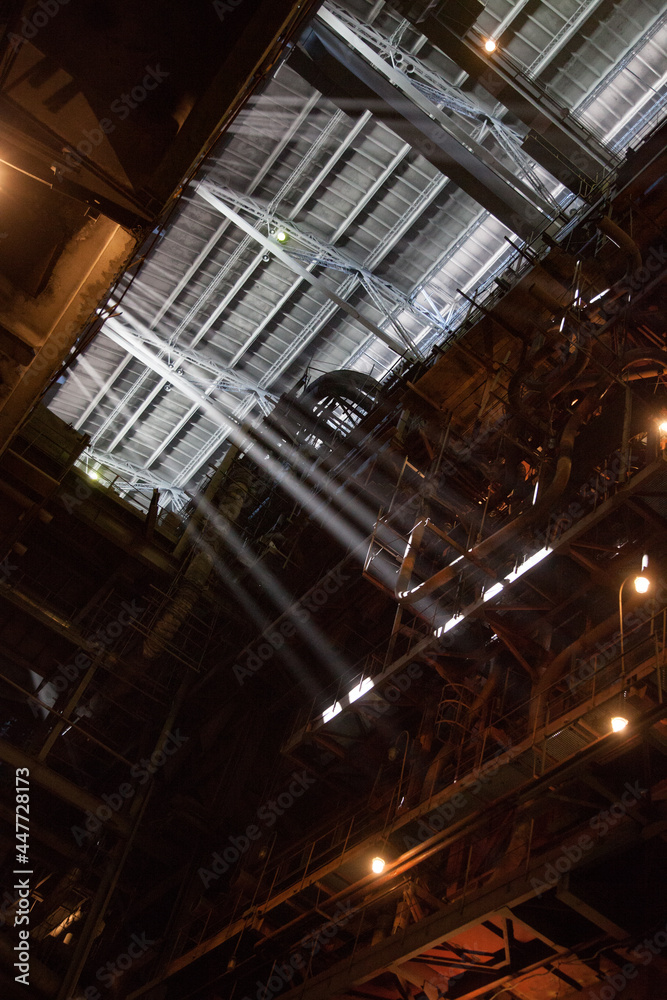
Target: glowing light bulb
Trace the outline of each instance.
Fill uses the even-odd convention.
[[[663,421],[659,424],[659,429],[662,434],[667,434],[667,420]]]
[[[484,46],[486,53],[492,53],[497,50],[497,45],[494,40],[489,38],[485,41]]]
[[[639,575],[635,578],[634,583],[636,591],[641,594],[647,593],[649,589],[650,585],[650,581],[647,577]]]
[[[628,719],[624,717],[620,716],[616,716],[611,718],[611,726],[613,732],[619,732],[623,730],[627,727],[628,723]]]
[[[275,239],[281,243],[285,243],[288,239],[288,234],[283,230],[277,230],[275,234]]]
[[[385,867],[385,863],[384,859],[378,856],[372,859],[371,867],[374,874],[381,874]]]
[[[95,470],[88,470],[87,474],[89,478],[93,480],[97,480],[99,479],[99,475],[97,471]]]

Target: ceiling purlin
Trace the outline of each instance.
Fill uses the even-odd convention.
[[[416,197],[412,206],[387,234],[382,228],[383,217],[374,218],[374,205],[383,205],[383,199],[394,190],[397,177],[402,175],[410,147],[404,145],[384,167],[382,173],[346,215],[331,242],[339,241],[364,212],[365,222],[353,232],[384,233],[362,263],[369,270],[376,268],[433,201],[438,192],[449,184],[449,199],[444,209],[446,249],[438,254],[437,261],[413,288],[413,296],[424,290],[432,295],[434,303],[442,302],[442,296],[431,283],[456,259],[458,271],[464,266],[474,285],[489,276],[489,259],[505,266],[507,250],[502,243],[502,232],[485,213],[475,213],[456,234],[457,206],[463,194],[442,176],[432,180]],[[346,162],[364,148],[361,144],[366,128],[382,128],[367,110],[354,121],[329,107],[328,125],[315,124],[318,132],[313,142],[305,134],[306,126],[314,122],[314,112],[322,114],[323,104],[318,93],[308,90],[302,94],[294,71],[284,64],[274,79],[288,81],[278,90],[277,101],[283,99],[291,109],[296,93],[300,103],[294,119],[277,144],[273,145],[249,183],[239,180],[245,193],[261,197],[262,187],[279,166],[285,174],[285,160],[289,157],[289,173],[270,202],[275,210],[316,157],[312,151],[327,146],[320,134],[333,132],[333,120],[337,126],[349,121],[349,128],[325,162],[321,164],[286,219],[293,219],[306,208],[315,221],[315,232],[322,228],[319,218],[320,207],[327,208],[327,194],[308,209],[308,204],[315,195],[345,176]],[[295,338],[295,305],[301,311],[302,298],[296,304],[293,300],[302,283],[297,279],[275,302],[275,291],[270,286],[268,298],[274,301],[266,316],[247,333],[235,352],[233,365],[245,357],[252,359],[248,352],[272,323],[278,323],[271,364],[256,381],[266,391],[307,351],[310,358],[315,341],[336,313],[328,305],[321,305]],[[159,247],[144,272],[160,292],[156,299],[163,302],[156,312],[147,288],[145,299],[142,292],[142,276],[128,292],[125,299],[152,330],[167,319],[185,291],[192,297],[193,280],[204,273],[204,266],[222,252],[220,241],[228,230],[226,220],[219,224],[211,222],[211,234],[182,272],[176,260],[164,254],[161,261]],[[353,365],[368,369],[372,363],[389,364],[392,356],[375,338],[360,336],[354,325],[343,320],[337,327],[337,335],[318,348],[317,362],[326,366],[326,357],[336,358],[338,367]],[[114,389],[130,362],[130,355],[126,355],[101,385],[76,422],[81,428],[103,401],[114,400],[114,405],[98,432],[97,438],[111,426],[129,400],[150,376],[148,371],[122,393]],[[569,19],[563,18],[563,23],[533,61],[541,73],[564,49],[576,54],[582,24],[589,20],[599,6],[596,0],[581,4]],[[649,39],[654,38],[667,18],[664,11],[652,16],[640,38],[636,37],[621,53],[605,53],[608,65],[615,54],[616,60],[605,76],[580,101],[579,110],[584,111],[614,82],[629,62],[635,59]],[[198,443],[194,454],[180,448],[169,456],[166,466],[182,467],[177,480],[182,484],[190,483],[205,463],[225,443],[226,431],[218,428],[203,446]],[[238,308],[243,316],[249,280],[255,280],[264,255],[260,251],[216,307],[213,321],[210,315],[188,346],[194,347],[225,310]],[[146,468],[165,459],[165,452],[173,442],[188,433],[188,427],[200,408],[194,401],[184,408],[169,431],[156,437],[155,446],[146,459]],[[196,198],[185,195],[182,227],[177,220],[172,241],[192,254],[192,241],[199,235],[192,230],[193,221],[202,218],[201,207],[192,214]],[[116,431],[114,446],[121,446],[130,429],[154,401],[160,407],[160,393],[168,381],[163,376],[142,403],[141,412]],[[202,292],[197,292],[196,308],[186,310],[187,322],[176,320],[179,333],[187,330],[201,308],[215,291],[217,280],[209,278]],[[441,333],[438,327],[420,326],[412,321],[406,331],[427,349]],[[529,43],[539,25],[521,21],[518,32],[509,32],[509,45]],[[339,289],[345,297],[358,295],[361,289],[357,278],[347,279]],[[252,410],[252,399],[246,399],[235,408],[232,418],[241,422]],[[494,13],[493,4],[489,4],[484,15],[486,22],[496,17],[507,39],[510,14],[504,21]],[[241,156],[244,141],[239,134],[230,138],[228,148],[233,149],[240,142],[237,159]],[[456,296],[444,320],[455,323],[458,315]],[[431,84],[436,85],[439,70],[436,62],[433,69],[427,64]],[[225,153],[220,160],[211,162],[212,176],[225,164]],[[392,316],[382,318],[382,324],[402,319],[398,306]],[[293,163],[296,147],[309,146],[297,163]],[[382,10],[383,30],[387,30],[389,7]],[[452,83],[442,79],[442,93],[452,92]],[[173,288],[164,296],[165,271],[167,283],[175,282]],[[642,3],[644,21],[651,9]],[[521,5],[516,5],[510,15],[517,16]],[[281,316],[292,317],[284,328]],[[248,113],[248,123],[252,126],[253,108]],[[471,285],[457,279],[464,290]],[[414,48],[424,48],[418,37]],[[628,120],[634,120],[631,107]],[[392,19],[400,26],[400,18]],[[394,33],[394,42],[401,35]]]
[[[196,346],[244,288],[264,259],[264,253],[260,250],[193,336],[190,347]],[[171,336],[172,341],[189,327],[198,312],[218,286],[222,279],[247,252],[254,242],[246,236],[210,283]],[[359,135],[371,117],[369,112],[360,117],[341,144],[335,156],[322,168],[290,214],[294,218],[354,139]],[[150,457],[146,467],[158,460],[164,449],[183,429],[198,409],[196,403],[182,417],[167,439],[162,439]],[[236,364],[291,295],[292,289],[248,338],[229,363],[230,368]],[[98,439],[126,405],[135,387],[132,387],[118,402],[116,406],[96,435]],[[303,159],[284,184],[274,202],[278,202],[298,179],[303,169]],[[316,92],[307,102],[292,131],[293,136],[320,98]],[[131,419],[117,434],[109,450],[121,443],[126,434],[134,423]],[[144,404],[144,410],[168,382],[162,378]],[[150,329],[154,329],[167,312],[166,304],[148,324]],[[226,219],[215,230],[215,244],[229,226],[230,221]],[[266,164],[250,186],[251,191],[257,186],[266,173]],[[339,236],[347,229],[357,213],[351,215],[340,228]],[[331,118],[337,124],[345,117],[337,113]],[[276,155],[283,150],[286,143],[282,141],[278,144]],[[188,285],[184,277],[176,288],[182,289]],[[213,249],[214,243],[211,238],[206,245],[208,250]],[[325,129],[320,137],[323,143],[328,136]],[[317,150],[316,142],[311,148],[311,158]],[[202,262],[208,254],[200,254],[197,260]],[[196,269],[193,264],[187,273],[192,275]],[[170,298],[175,301],[178,293],[176,289]],[[243,417],[249,411],[244,407]]]
[[[394,228],[385,235],[362,265],[369,270],[375,268],[389,253],[448,183],[448,179],[441,175],[433,179],[422,194]],[[330,321],[337,311],[336,303],[326,302],[318,311],[289,348],[281,354],[259,383],[263,388],[272,385]],[[227,430],[219,429],[204,448],[194,456],[178,478],[179,484],[184,485],[191,480],[210,457],[225,441],[228,435]],[[339,286],[338,295],[348,300],[362,283],[358,275],[351,275]],[[249,407],[243,405],[243,413],[239,407],[232,415],[232,419],[240,420],[248,413]],[[301,279],[297,279],[291,292],[295,291],[301,283]]]

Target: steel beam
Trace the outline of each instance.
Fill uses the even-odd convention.
[[[216,186],[208,182],[200,182],[197,186],[197,191],[209,204],[223,215],[227,216],[234,224],[269,252],[343,311],[390,347],[400,357],[410,357],[412,353],[407,346],[400,344],[379,327],[364,317],[346,301],[330,290],[328,286],[290,256],[275,240],[260,232],[235,211],[220,197],[216,193]]]
[[[429,39],[515,116],[531,128],[535,141],[530,146],[530,155],[551,172],[558,170],[558,180],[578,193],[580,184],[591,185],[602,175],[616,165],[616,158],[585,126],[544,92],[535,82],[499,54],[489,57],[475,40],[459,37],[432,16],[419,23],[419,28]]]
[[[150,329],[155,329],[224,234],[229,225],[229,220],[224,219],[220,224],[152,319],[149,324]],[[316,91],[306,102],[292,125],[283,135],[252,180],[248,188],[249,194],[256,189],[317,104],[321,95]],[[116,379],[124,370],[132,357],[128,352],[106,384],[78,422],[77,427],[82,425],[97,404]],[[134,392],[144,381],[140,378],[120,399],[95,435],[96,441],[110,425]],[[212,315],[198,330],[190,345],[191,349],[200,341],[219,314],[217,306]],[[198,305],[203,304],[214,289],[212,281],[198,301]],[[182,322],[172,336],[176,337],[184,327]],[[261,260],[261,254],[252,268],[250,275]],[[157,385],[162,388],[168,380],[164,379]],[[192,318],[189,310],[187,318]]]
[[[344,91],[362,92],[365,101],[371,101],[374,112],[394,131],[515,233],[526,239],[553,219],[553,206],[499,162],[488,149],[478,143],[461,127],[429,101],[411,81],[360,38],[342,19],[323,8],[319,13],[306,46],[316,73],[328,72],[331,85]],[[321,74],[314,77],[322,90]]]
[[[372,251],[364,262],[364,266],[371,271],[387,256],[408,230],[423,213],[449,182],[444,176],[436,176],[420,194],[410,208]],[[296,342],[278,358],[261,380],[261,384],[269,385],[275,379],[279,377],[292,362],[295,348],[299,352],[311,341],[330,320],[337,308],[334,302],[328,301],[301,332]],[[211,439],[191,460],[189,464],[178,477],[178,483],[186,483],[226,438],[226,433],[223,429],[215,433]],[[343,294],[349,297],[360,283],[360,279],[356,276],[350,276],[342,286]],[[244,401],[232,415],[232,419],[240,423],[247,415],[249,407]]]
[[[28,769],[32,781],[60,799],[84,812],[88,811],[96,816],[101,808],[109,811],[104,802],[56,772],[46,764],[4,740],[0,739],[0,759],[13,769],[20,768]],[[120,836],[129,836],[130,827],[125,817],[117,813],[113,813],[105,823]]]

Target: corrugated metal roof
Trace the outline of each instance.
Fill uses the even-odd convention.
[[[448,316],[462,300],[456,289],[472,290],[505,264],[511,252],[504,238],[510,231],[363,108],[355,116],[339,110],[284,63],[242,112],[205,169],[207,179],[255,202],[263,214],[258,226],[266,233],[268,221],[295,225],[395,286],[405,305],[394,310],[411,338],[428,346],[443,334],[409,309],[410,300]],[[260,415],[273,396],[294,385],[308,367],[313,373],[351,366],[379,377],[397,356],[361,324],[335,307],[320,288],[311,286],[214,209],[192,186],[185,192],[178,211],[138,277],[128,285],[121,309],[156,338],[149,348],[238,421]],[[612,142],[623,144],[664,104],[667,16],[655,1],[622,0],[611,5],[593,0],[526,3],[490,0],[478,24],[481,31],[498,37],[503,49],[529,72],[531,67],[552,95]],[[76,364],[50,404],[54,411],[92,436],[97,455],[113,468],[115,462],[180,487],[194,486],[226,447],[227,431],[175,387],[105,335],[108,325]],[[505,112],[390,8],[362,0],[349,0],[332,8],[365,22],[364,36],[424,87],[463,85],[462,99],[476,101],[501,119]],[[323,282],[370,320],[392,332],[391,324],[355,273],[316,268]],[[230,369],[251,386],[231,390],[219,373],[182,360],[181,351]],[[489,148],[499,148],[481,122],[446,111]],[[540,169],[537,179],[561,198],[565,192]]]

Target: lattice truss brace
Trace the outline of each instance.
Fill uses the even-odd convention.
[[[125,309],[121,316],[111,318],[108,322],[111,329],[115,329],[126,341],[134,341],[157,348],[161,357],[171,369],[194,385],[203,389],[209,394],[218,389],[224,390],[232,394],[248,394],[255,397],[255,401],[266,416],[271,411],[278,396],[272,394],[242,373],[218,363],[203,352],[177,345],[175,335],[165,340],[130,314]],[[202,373],[213,375],[213,379],[202,378]],[[191,371],[192,367],[201,371]]]
[[[521,149],[523,138],[521,134],[504,123],[498,115],[506,110],[499,104],[494,112],[484,108],[473,100],[471,95],[445,80],[431,69],[414,54],[406,52],[397,41],[408,22],[404,22],[389,39],[370,24],[363,22],[331,0],[324,5],[360,38],[367,43],[434,105],[440,110],[447,109],[467,121],[476,123],[470,137],[480,144],[490,132],[516,167],[518,174],[529,182],[551,206],[558,210],[560,206],[550,190],[538,173],[535,162]]]
[[[145,362],[147,348],[199,391],[202,402],[218,389],[240,398],[228,416],[239,424],[255,407],[261,414],[269,412],[273,404],[272,386],[333,317],[338,307],[330,300],[321,305],[256,383],[238,373],[235,366],[289,301],[304,280],[297,275],[284,296],[248,336],[225,367],[202,355],[197,345],[260,267],[267,249],[248,255],[257,242],[245,234],[180,320],[168,338],[157,334],[162,319],[228,228],[231,220],[223,218],[203,249],[152,317],[141,311],[140,321],[123,307],[114,337],[127,353],[75,423],[80,429],[103,397],[112,401],[94,435],[90,456],[151,489],[172,487],[149,469],[194,416],[201,403],[192,402],[140,469],[112,452],[160,392],[170,387],[169,372]],[[284,249],[295,262],[311,271],[318,267],[337,270],[345,276],[336,293],[345,301],[362,287],[383,318],[378,325],[394,329],[402,345],[410,341],[400,320],[402,314],[418,320],[419,331],[412,329],[412,343],[426,349],[457,323],[462,308],[457,296],[444,316],[425,290],[431,281],[486,224],[488,212],[482,209],[451,241],[446,250],[407,295],[372,273],[449,182],[442,174],[428,183],[405,213],[360,263],[338,250],[336,243],[392,176],[411,149],[404,144],[373,187],[326,242],[293,221],[373,117],[366,111],[352,124],[344,113],[336,110],[268,204],[262,204],[251,196],[318,104],[320,94],[310,95],[249,185],[246,197],[221,187],[215,193],[268,236],[279,226],[291,237]],[[390,39],[331,2],[326,7],[439,110],[447,109],[479,143],[491,132],[516,168],[516,172],[550,204],[563,203],[563,193],[546,189],[532,162],[520,148],[521,136],[502,122],[503,108],[484,109],[399,44],[408,22],[402,22]],[[583,110],[595,101],[664,26],[667,16],[663,10],[628,47],[620,59],[576,107]],[[557,35],[549,41],[534,65],[526,68],[536,77],[596,7],[599,0],[583,0]],[[228,436],[228,429],[222,424],[203,445],[199,443],[175,480],[177,491],[195,477]],[[383,365],[390,354],[374,335],[364,337],[342,366],[355,366],[377,356]],[[146,367],[130,387],[118,392],[116,379],[133,357],[140,357],[140,347]],[[348,131],[335,152],[319,170],[311,170],[314,162],[337,129],[347,126]],[[314,175],[294,206],[283,216],[279,210],[284,198],[310,170]],[[499,250],[464,288],[492,279]],[[161,378],[137,408],[127,406],[157,370]],[[643,121],[635,124],[631,108],[619,141],[629,141]],[[218,291],[239,263],[243,271],[222,297]],[[110,427],[116,435],[103,452],[95,447]],[[202,321],[201,309],[215,296],[215,309]],[[183,336],[188,336],[188,347],[179,346]],[[102,331],[112,330],[108,320]],[[501,253],[501,270],[507,254]]]
[[[405,345],[415,348],[411,338],[396,316],[402,310],[411,314],[430,329],[443,333],[449,332],[441,314],[421,288],[408,296],[401,292],[394,284],[379,277],[366,266],[354,260],[330,242],[325,241],[292,222],[282,218],[270,205],[263,206],[254,199],[235,192],[229,188],[210,182],[204,182],[199,186],[200,193],[208,192],[224,202],[237,213],[244,213],[252,219],[256,229],[278,245],[275,234],[282,231],[287,238],[283,249],[289,257],[306,265],[331,269],[356,277],[368,293],[374,305],[394,328]],[[414,301],[419,293],[427,299],[428,308]]]

